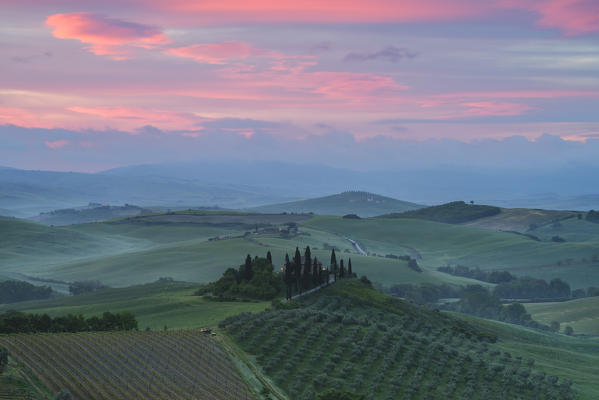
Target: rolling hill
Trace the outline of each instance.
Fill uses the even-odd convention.
[[[38,214],[38,216],[29,218],[30,220],[42,223],[46,225],[53,225],[58,226],[78,224],[107,220],[141,214],[147,214],[153,212],[151,209],[127,204],[123,206],[115,206],[95,204],[91,203],[89,206],[85,207],[61,209]]]
[[[498,207],[483,205],[467,204],[461,200],[440,205],[422,208],[415,210],[411,210],[407,211],[390,213],[382,215],[378,218],[406,218],[421,219],[431,221],[453,224],[464,223],[500,214],[502,210]]]
[[[224,320],[220,325],[240,347],[252,355],[263,370],[293,399],[308,399],[330,388],[341,389],[362,395],[367,399],[447,399],[480,398],[488,399],[523,398],[574,399],[575,395],[570,381],[549,376],[536,366],[533,358],[515,358],[496,343],[498,337],[487,329],[454,317],[418,307],[380,293],[356,279],[340,280],[329,288],[303,298],[299,308],[266,311],[258,314],[244,314]],[[595,342],[595,354],[599,348]]]
[[[362,217],[369,217],[384,214],[418,209],[424,207],[420,205],[366,192],[356,191],[349,191],[338,194],[293,202],[256,207],[251,209],[251,211],[263,213],[313,213],[317,214],[342,216],[348,214],[356,214]]]
[[[525,305],[527,311],[532,315],[534,319],[549,325],[552,321],[556,321],[560,323],[562,332],[567,325],[571,326],[576,334],[583,334],[599,336],[599,297],[587,297],[563,302],[549,303],[530,303]]]
[[[31,391],[31,383],[51,394],[66,388],[84,398],[179,398],[194,393],[201,398],[235,398],[235,391],[249,398],[289,400],[308,398],[331,387],[365,394],[367,399],[410,398],[448,399],[473,398],[532,398],[592,400],[599,394],[596,376],[599,371],[599,344],[593,339],[572,337],[451,313],[444,313],[417,306],[377,291],[356,279],[342,279],[329,287],[305,296],[289,307],[268,307],[267,303],[219,303],[190,295],[195,285],[181,282],[163,282],[121,289],[110,289],[73,298],[51,300],[44,309],[42,302],[22,303],[24,310],[61,315],[74,311],[96,316],[101,310],[130,309],[139,314],[140,328],[151,327],[150,332],[17,335],[0,337],[0,345],[10,348],[12,372],[28,378],[7,388],[23,398],[43,399]],[[195,328],[218,325],[216,338],[200,335]],[[224,381],[233,392],[224,396],[217,393]],[[142,363],[154,366],[156,374],[139,370]],[[86,385],[73,386],[69,376]],[[57,348],[67,348],[69,352],[58,352]],[[158,375],[171,378],[159,380]]]
[[[457,224],[449,224],[410,218],[347,219],[334,216],[287,214],[263,214],[199,211],[180,211],[123,218],[114,221],[59,227],[51,227],[15,219],[0,220],[0,256],[2,260],[0,276],[22,279],[22,274],[39,278],[66,281],[97,278],[107,285],[120,287],[150,282],[166,275],[180,281],[203,282],[216,280],[224,270],[240,263],[239,254],[263,255],[270,249],[276,266],[282,264],[285,254],[309,245],[320,260],[327,261],[332,248],[365,267],[364,272],[371,280],[387,285],[424,282],[464,284],[473,281],[440,273],[435,268],[449,264],[489,270],[498,269],[549,280],[558,277],[568,282],[573,288],[599,286],[599,271],[597,262],[599,255],[599,225],[575,218],[562,221],[559,233],[567,241],[558,243],[551,240],[554,231],[548,231],[535,240],[525,235]],[[408,255],[418,260],[422,273],[409,269],[406,262],[386,255]],[[357,242],[368,255],[360,255],[349,239]]]

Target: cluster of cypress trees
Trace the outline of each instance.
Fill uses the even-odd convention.
[[[354,277],[350,258],[346,269],[342,258],[338,265],[334,249],[332,250],[330,264],[329,268],[324,268],[322,264],[316,257],[312,257],[310,246],[306,246],[303,258],[297,246],[292,260],[287,253],[285,259],[284,276],[283,276],[286,287],[286,298],[290,299],[294,293],[299,294],[318,286],[330,283],[330,277],[332,273],[335,282],[337,278]]]

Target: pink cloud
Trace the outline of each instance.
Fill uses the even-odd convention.
[[[490,7],[484,2],[469,0],[456,0],[452,1],[442,0],[399,1],[387,0],[339,0],[317,1],[308,0],[286,1],[258,0],[253,1],[237,0],[215,0],[196,2],[184,0],[156,0],[151,3],[165,11],[173,13],[192,15],[205,24],[243,22],[269,22],[273,23],[294,22],[336,22],[340,23],[355,22],[385,22],[433,20],[438,21],[460,18],[467,18],[485,13]]]
[[[185,47],[171,48],[164,52],[168,54],[186,58],[190,58],[200,63],[213,64],[226,64],[228,61],[236,59],[245,59],[249,57],[264,57],[283,58],[284,56],[278,52],[255,48],[251,44],[242,42],[225,42],[223,43],[217,43],[197,44]]]
[[[531,107],[525,104],[508,102],[486,101],[479,101],[477,102],[470,102],[461,104],[461,106],[469,108],[464,113],[456,115],[458,117],[471,117],[494,116],[509,116],[520,115],[532,109]]]
[[[243,136],[248,139],[252,138],[254,136],[255,132],[253,131],[242,131],[237,133],[239,133],[239,135]]]
[[[142,126],[151,125],[161,129],[177,130],[182,129],[197,129],[197,124],[203,120],[194,116],[179,112],[133,107],[89,107],[73,106],[66,109],[79,114],[84,114],[100,118],[115,123],[120,129],[127,129],[133,132]]]
[[[44,143],[47,147],[52,149],[54,150],[59,149],[66,146],[70,144],[70,141],[62,139],[58,140],[52,141],[44,141]]]
[[[50,16],[46,19],[46,25],[53,29],[53,34],[56,38],[65,39],[75,39],[87,45],[86,49],[97,55],[108,55],[116,59],[126,59],[130,47],[145,48],[151,48],[170,43],[165,34],[155,27],[106,17],[98,14],[79,12],[80,13],[57,14]]]
[[[184,0],[154,0],[148,4],[174,16],[179,23],[185,25],[211,25],[254,22],[279,24],[291,22],[308,23],[365,23],[388,22],[425,22],[467,20],[479,19],[500,14],[507,9],[527,10],[533,13],[537,26],[544,28],[556,28],[568,35],[576,35],[599,31],[599,3],[595,0],[425,0],[414,1],[372,0],[332,0],[326,1],[298,0],[291,2],[286,1],[258,0],[253,1],[233,0],[190,1]]]
[[[562,31],[566,35],[571,36],[595,32],[599,31],[599,2],[596,0],[532,0],[528,1],[516,0],[503,0],[499,2],[504,7],[528,10],[536,13],[540,16],[537,22],[538,26],[546,28],[556,28]]]
[[[439,99],[446,98],[458,98],[462,99],[473,98],[515,99],[548,99],[574,97],[599,97],[599,91],[595,90],[518,90],[514,91],[491,91],[452,93],[436,95],[435,97]]]

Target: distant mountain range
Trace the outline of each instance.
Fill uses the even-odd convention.
[[[324,166],[274,162],[206,162],[144,165],[119,168],[97,173],[33,171],[0,167],[0,215],[30,217],[53,210],[82,207],[91,202],[114,205],[134,204],[142,207],[189,208],[218,206],[224,208],[249,208],[273,204],[287,203],[354,190],[375,193],[414,204],[438,204],[461,200],[507,207],[518,207],[587,210],[599,208],[599,190],[594,184],[598,171],[592,169],[576,168],[551,171],[525,171],[505,169],[471,169],[452,167],[422,170],[374,171],[355,171]],[[328,211],[326,208],[311,211]],[[309,202],[306,207],[315,208]]]

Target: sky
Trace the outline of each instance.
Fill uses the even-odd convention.
[[[379,167],[397,158],[422,162],[447,150],[452,160],[481,154],[479,163],[524,162],[517,150],[529,151],[524,160],[558,158],[569,153],[568,160],[593,161],[599,138],[599,0],[333,0],[325,1],[155,0],[20,0],[0,0],[0,161],[0,165],[23,168],[94,171],[131,164],[228,156],[268,158],[261,149],[308,162],[323,161],[327,147],[336,158],[363,153],[369,164]]]

